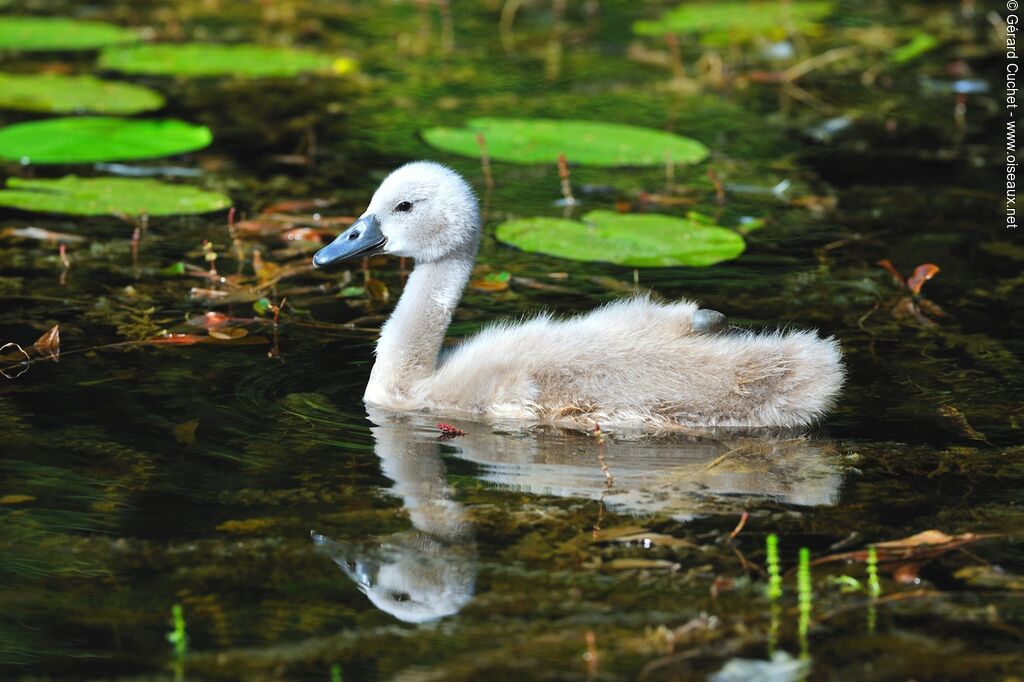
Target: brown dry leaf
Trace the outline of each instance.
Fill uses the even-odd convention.
[[[641,532],[637,533],[622,535],[614,538],[600,538],[594,542],[608,541],[626,544],[636,544],[643,547],[653,547],[655,546],[677,548],[696,548],[695,544],[685,539],[679,538],[669,535],[653,532]]]
[[[254,518],[242,520],[232,520],[224,522],[216,526],[216,530],[232,533],[252,533],[261,531],[273,526],[275,522],[271,519],[263,518]]]
[[[41,355],[49,358],[55,362],[59,362],[60,346],[59,324],[54,326],[40,337],[34,344],[35,350]]]
[[[0,238],[9,239],[20,239],[53,242],[61,242],[69,244],[82,242],[86,241],[86,238],[75,234],[57,232],[37,227],[29,226],[22,228],[17,228],[13,227],[5,228],[0,232]]]
[[[807,195],[793,199],[791,205],[805,208],[812,213],[819,216],[835,210],[838,204],[836,197],[830,196]]]
[[[958,570],[954,573],[955,577],[965,582],[972,587],[979,588],[1019,591],[1024,590],[1024,576],[1008,573],[996,566],[970,566]]]
[[[934,277],[940,270],[938,266],[930,263],[926,263],[916,267],[912,276],[907,279],[907,287],[915,294],[919,293],[924,283]]]
[[[176,440],[180,443],[187,445],[193,445],[196,441],[196,432],[199,424],[199,420],[193,419],[175,426],[173,430]]]
[[[618,558],[605,563],[600,567],[604,570],[663,570],[668,571],[678,569],[678,564],[667,560],[655,559],[631,558]]]
[[[898,549],[917,548],[923,546],[931,546],[947,544],[960,538],[971,537],[976,537],[972,534],[965,534],[961,536],[951,536],[943,532],[934,529],[924,531],[914,535],[898,540],[874,543],[875,549]]]
[[[262,237],[279,235],[282,232],[292,227],[290,222],[267,219],[265,220],[248,220],[235,223],[234,228],[239,235],[245,237]]]
[[[987,442],[986,435],[974,429],[963,414],[954,406],[946,404],[941,406],[937,410],[937,414],[944,419],[943,428],[955,435],[961,436],[973,440]]]
[[[315,229],[308,227],[298,227],[286,231],[281,234],[281,238],[286,241],[294,241],[307,242],[322,243],[321,235]]]
[[[281,270],[280,266],[271,262],[264,261],[262,255],[258,249],[254,249],[252,253],[252,265],[260,284],[264,284],[276,278]]]
[[[261,215],[302,211],[328,207],[335,203],[334,200],[317,198],[306,199],[286,200],[273,203],[268,205],[261,210]]]
[[[616,540],[623,536],[629,536],[649,532],[646,527],[637,525],[628,525],[609,528],[601,529],[592,541],[597,543],[606,542],[611,542]]]
[[[916,582],[921,568],[930,561],[946,553],[977,541],[994,536],[969,533],[952,536],[937,530],[928,530],[903,539],[879,543],[874,543],[880,568],[889,572],[897,582],[904,584],[912,584]],[[829,555],[813,561],[812,565],[841,561],[866,562],[868,553],[866,549],[853,552]]]
[[[0,505],[14,505],[32,501],[36,499],[34,496],[21,494],[10,494],[0,497]]]
[[[217,339],[226,340],[234,340],[248,336],[248,332],[246,329],[239,327],[228,327],[230,328],[211,329],[209,332],[209,336]]]
[[[878,260],[876,264],[886,270],[891,275],[898,286],[903,286],[904,283],[902,275],[888,259]]]
[[[209,289],[205,288],[194,287],[190,289],[190,297],[194,299],[213,300],[225,299],[229,296],[229,292],[220,290]]]

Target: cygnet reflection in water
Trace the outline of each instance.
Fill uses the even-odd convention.
[[[838,501],[842,476],[832,444],[789,433],[717,430],[657,437],[639,434],[607,435],[602,446],[595,436],[544,426],[524,427],[513,422],[506,431],[493,424],[458,422],[465,435],[447,440],[440,439],[435,419],[423,414],[402,413],[373,408],[369,415],[383,473],[396,482],[390,491],[401,498],[415,529],[387,536],[371,549],[332,541],[315,533],[313,537],[377,607],[404,621],[422,623],[456,613],[472,599],[477,569],[475,544],[465,508],[451,498],[440,451],[480,465],[479,479],[533,494],[601,500],[608,510],[626,514],[662,514],[683,521],[705,514],[739,512],[752,498],[802,506],[831,505]]]
[[[429,622],[458,612],[472,598],[477,570],[475,541],[463,506],[452,499],[437,441],[416,433],[405,424],[383,420],[371,429],[382,472],[395,482],[389,491],[400,498],[414,528],[382,538],[374,546],[337,542],[315,532],[311,534],[314,542],[325,550],[375,606],[403,621],[417,623]]]

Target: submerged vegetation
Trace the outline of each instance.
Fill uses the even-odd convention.
[[[862,679],[868,664],[873,679],[1013,679],[1022,666],[1022,521],[1022,248],[989,228],[998,197],[990,140],[998,118],[988,70],[1001,52],[994,16],[973,3],[689,2],[245,2],[238,0],[73,3],[0,2],[0,151],[6,177],[0,195],[0,555],[0,677],[42,679],[401,679]],[[696,298],[742,328],[813,325],[841,340],[849,370],[848,386],[832,417],[811,434],[695,434],[661,436],[484,425],[447,417],[368,415],[360,401],[376,333],[404,285],[410,263],[372,258],[340,272],[313,271],[310,255],[357,218],[384,172],[416,157],[444,161],[469,178],[481,196],[486,228],[479,261],[450,333],[464,337],[490,319],[583,309],[641,291]],[[418,604],[449,614],[437,623],[416,624]]]

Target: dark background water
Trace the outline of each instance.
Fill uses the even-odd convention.
[[[270,344],[107,347],[168,331],[202,333],[187,320],[210,310],[253,319],[251,300],[214,304],[189,296],[202,279],[160,277],[157,271],[180,260],[203,266],[201,243],[213,241],[222,273],[252,266],[234,261],[224,215],[151,219],[133,266],[130,221],[1,212],[0,227],[36,226],[88,237],[72,247],[65,284],[55,244],[5,238],[0,244],[0,340],[28,344],[59,322],[63,355],[0,385],[0,498],[0,541],[0,672],[10,679],[326,679],[336,663],[347,679],[696,679],[736,656],[765,659],[772,648],[800,653],[793,574],[788,574],[775,630],[761,575],[738,557],[763,566],[765,535],[779,534],[785,571],[804,545],[817,557],[930,530],[993,536],[925,564],[916,583],[902,584],[882,570],[883,601],[870,610],[865,592],[845,594],[827,578],[845,573],[864,582],[864,564],[830,564],[814,570],[815,602],[808,642],[812,679],[1012,679],[1022,669],[1021,542],[1021,247],[996,224],[1000,197],[995,33],[982,4],[842,2],[803,48],[811,55],[853,43],[865,53],[809,75],[800,83],[819,103],[808,105],[746,75],[773,67],[759,56],[764,40],[718,50],[730,64],[725,85],[697,76],[696,62],[713,49],[682,41],[689,81],[672,80],[672,69],[635,60],[638,45],[665,54],[663,42],[636,40],[630,21],[659,15],[662,3],[567,3],[559,73],[545,66],[555,19],[549,3],[525,3],[517,18],[518,49],[508,56],[497,39],[501,2],[454,3],[455,48],[444,52],[437,7],[418,3],[12,2],[5,12],[94,18],[151,29],[159,38],[300,43],[358,58],[359,76],[270,80],[135,78],[167,95],[165,114],[211,126],[214,144],[192,155],[139,164],[203,169],[197,184],[229,193],[246,217],[275,201],[327,197],[326,215],[358,215],[384,173],[408,159],[429,158],[450,163],[484,193],[480,162],[433,151],[416,132],[485,115],[576,117],[633,123],[696,137],[713,150],[706,164],[677,170],[675,195],[689,202],[651,207],[667,214],[697,209],[733,226],[744,216],[768,218],[740,258],[708,268],[640,269],[639,284],[666,297],[691,296],[747,327],[812,326],[842,341],[850,378],[835,412],[803,439],[611,439],[602,449],[591,435],[460,423],[468,436],[438,444],[431,420],[367,419],[361,400],[376,330],[403,285],[398,262],[372,263],[372,274],[390,290],[389,302],[338,299],[338,274],[306,273],[281,281],[271,298],[287,297],[274,358]],[[505,293],[468,292],[450,333],[459,338],[485,322],[546,309],[569,314],[630,293],[633,270],[522,253],[493,240],[493,226],[510,216],[561,215],[557,167],[495,165],[480,264],[514,276]],[[458,613],[426,625],[409,624],[374,606],[330,558],[343,555],[420,574]],[[572,168],[583,211],[664,192],[665,170]],[[946,312],[932,327],[902,315],[908,297],[875,262],[888,258],[904,274],[929,261],[942,270],[921,292]],[[865,86],[861,75],[885,58],[870,36],[903,43],[921,27],[942,39],[937,49]],[[28,72],[60,65],[93,72],[94,54],[4,55],[4,70]],[[990,81],[995,94],[970,95],[958,123],[955,96],[923,89],[922,76],[949,82],[966,77]],[[167,634],[174,603],[184,606],[190,653],[177,667]],[[280,265],[308,260],[273,237],[246,243]],[[97,175],[92,167],[7,167],[7,176]],[[631,530],[656,537],[652,547],[613,540]],[[719,209],[707,165],[724,180],[727,200]],[[822,140],[817,128],[839,116],[850,123]],[[317,550],[310,529],[341,543]],[[744,509],[751,516],[734,540],[727,539]],[[792,185],[782,200],[769,190],[785,179]],[[273,334],[263,322],[249,324],[250,336]],[[607,489],[599,452],[617,481]],[[2,111],[4,124],[35,117]],[[588,632],[598,655],[586,660]]]

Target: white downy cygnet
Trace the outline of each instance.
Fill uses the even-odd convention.
[[[561,320],[546,314],[520,323],[498,322],[442,354],[444,336],[471,273],[479,243],[481,226],[477,199],[463,177],[438,163],[419,161],[398,168],[381,183],[363,216],[312,259],[317,268],[368,255],[387,254],[415,259],[415,267],[391,316],[382,329],[364,399],[367,404],[398,410],[458,414],[485,419],[513,419],[586,427],[594,425],[665,429],[682,426],[799,427],[814,421],[829,409],[844,380],[839,343],[808,331],[776,331],[761,333],[727,330],[724,316],[685,300],[662,304],[642,295],[609,304],[584,315]]]

